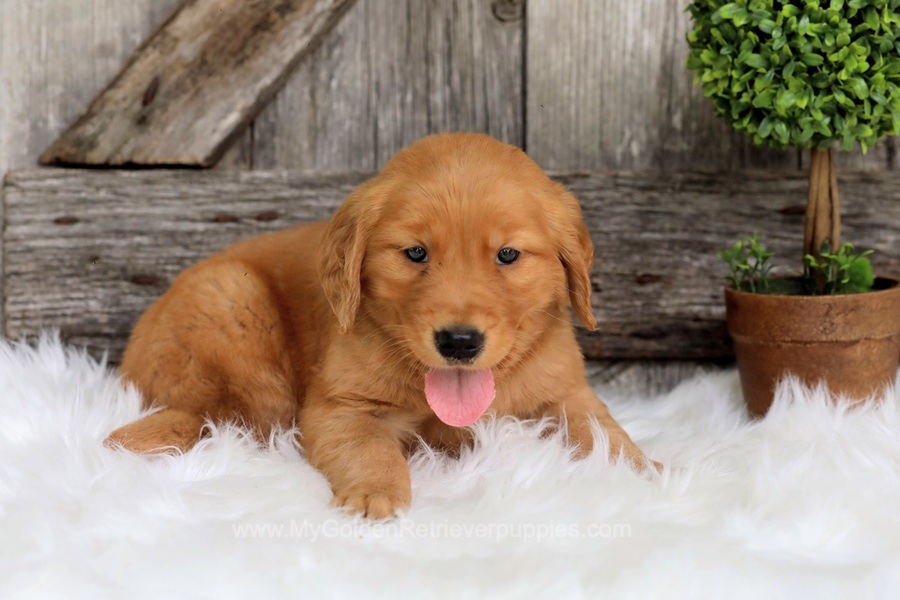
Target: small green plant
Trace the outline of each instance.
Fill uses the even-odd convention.
[[[769,273],[772,267],[769,261],[775,255],[759,243],[758,232],[751,237],[748,237],[734,244],[731,248],[718,252],[718,256],[728,264],[731,274],[726,277],[737,290],[756,293],[769,291]]]
[[[805,278],[810,281],[821,281],[823,285],[822,294],[837,294],[860,293],[870,291],[874,282],[874,276],[871,264],[867,257],[874,252],[870,250],[860,253],[856,253],[853,246],[846,242],[835,253],[828,252],[829,248],[824,243],[819,253],[821,258],[817,258],[809,253],[805,257]]]
[[[771,278],[770,274],[774,266],[771,261],[775,254],[759,242],[759,236],[757,232],[751,237],[746,237],[727,249],[716,253],[728,266],[731,273],[724,278],[737,290],[754,293],[796,295],[831,295],[870,292],[874,282],[873,269],[868,258],[874,251],[856,252],[852,244],[845,243],[837,251],[829,252],[831,246],[828,240],[823,243],[819,252],[820,258],[808,253],[805,258],[803,275],[798,279],[787,279]]]

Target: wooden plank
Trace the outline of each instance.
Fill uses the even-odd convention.
[[[177,0],[34,0],[15,2],[0,0],[0,142],[0,175],[12,168],[29,167],[37,163],[38,155],[80,115],[91,100],[113,77],[132,53],[171,11]],[[236,142],[217,166],[232,168],[250,168],[249,135]]]
[[[183,268],[241,238],[285,227],[288,223],[327,218],[335,205],[365,178],[359,174],[319,180],[264,173],[168,171],[100,172],[49,169],[9,175],[4,191],[4,204],[9,207],[4,245],[36,247],[43,258],[12,250],[5,278],[12,294],[7,299],[6,332],[13,337],[32,334],[44,327],[59,327],[65,340],[101,351],[109,349],[113,358],[118,358],[128,331],[139,315]],[[41,275],[39,263],[54,262],[49,272]],[[26,299],[29,295],[42,296],[36,305]],[[43,235],[38,230],[49,227]]]
[[[257,172],[136,171],[132,172],[49,170],[10,173],[5,189],[6,305],[5,332],[13,338],[35,334],[44,327],[59,327],[67,340],[118,356],[128,331],[142,310],[160,294],[180,270],[232,241],[299,222],[324,218],[366,174],[305,175]],[[723,269],[713,252],[757,228],[781,257],[797,265],[802,237],[802,212],[794,209],[804,201],[806,180],[801,174],[750,172],[722,175],[707,173],[611,172],[575,173],[557,176],[580,198],[599,255],[594,274],[595,297],[601,328],[596,334],[580,333],[586,355],[596,358],[655,358],[704,359],[730,357],[722,319],[721,280]],[[877,250],[875,264],[881,271],[900,275],[900,174],[844,173],[840,182],[844,203],[844,238]]]
[[[254,122],[252,122],[238,134],[236,139],[215,164],[213,168],[216,170],[248,170],[253,168],[254,164],[253,140]]]
[[[557,169],[638,168],[689,169],[768,167],[807,169],[809,153],[793,150],[782,153],[754,147],[750,141],[715,116],[711,103],[692,82],[693,75],[684,65],[688,50],[685,37],[692,27],[690,15],[684,10],[690,0],[635,0],[627,3],[610,0],[568,0],[565,10],[553,2],[535,3],[528,6],[527,149],[544,167]],[[864,156],[859,150],[837,156],[839,169],[892,169],[892,141],[884,141]]]
[[[2,0],[0,4],[0,122],[0,175],[10,169],[34,166],[42,150],[60,134],[65,126],[79,115],[91,100],[115,74],[140,43],[171,10],[177,0],[31,0],[20,2]]]
[[[30,0],[23,2],[0,0],[0,178],[9,169],[35,166],[39,154],[84,108],[90,100],[117,71],[125,60],[171,9],[176,0]]]
[[[425,3],[418,0],[359,0],[327,37],[320,48],[304,61],[272,102],[254,123],[254,167],[264,169],[342,170],[379,168],[398,150],[426,134],[447,130],[468,130],[485,132],[510,143],[522,145],[523,113],[522,81],[523,49],[523,0],[505,0],[493,3],[482,0],[445,0]]]
[[[784,169],[797,167],[797,153],[755,149],[750,142],[715,116],[712,105],[692,83],[693,74],[684,65],[688,50],[685,36],[691,27],[690,16],[684,12],[689,0],[569,0],[565,2],[529,2],[527,13],[527,152],[547,169],[643,168],[684,169],[728,169],[773,166]]]
[[[585,365],[589,382],[600,389],[601,399],[613,397],[628,397],[649,398],[672,391],[677,385],[689,378],[719,371],[725,365],[710,361],[703,362],[675,360],[659,361],[635,360],[588,360]]]
[[[747,171],[720,175],[705,173],[613,173],[601,179],[591,175],[559,177],[582,202],[585,219],[591,229],[600,259],[595,271],[595,287],[605,330],[599,334],[582,333],[582,345],[589,356],[621,357],[715,358],[728,356],[720,298],[723,267],[715,252],[756,229],[786,266],[800,268],[803,216],[807,182],[804,174]],[[840,187],[843,204],[843,239],[878,251],[872,262],[878,271],[900,276],[900,175],[861,172],[840,174]]]
[[[219,0],[185,0],[134,55],[108,87],[95,98],[87,112],[45,151],[40,160],[45,164],[118,165],[170,165],[211,166],[233,140],[279,88],[293,68],[352,4],[352,0],[255,0],[248,2],[223,2]]]

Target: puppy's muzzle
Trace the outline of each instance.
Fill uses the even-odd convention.
[[[472,362],[483,350],[485,338],[483,333],[474,328],[466,327],[454,327],[438,330],[435,334],[435,344],[441,356],[451,362]]]

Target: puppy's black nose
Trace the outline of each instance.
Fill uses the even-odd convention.
[[[484,344],[484,335],[476,329],[461,327],[442,329],[435,333],[435,343],[440,354],[446,359],[470,362],[482,351]]]

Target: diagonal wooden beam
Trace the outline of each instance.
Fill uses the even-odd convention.
[[[93,100],[86,112],[39,157],[42,164],[109,166],[131,165],[208,167],[215,163],[233,139],[284,83],[294,66],[312,49],[355,0],[184,0],[129,60],[112,82]]]

